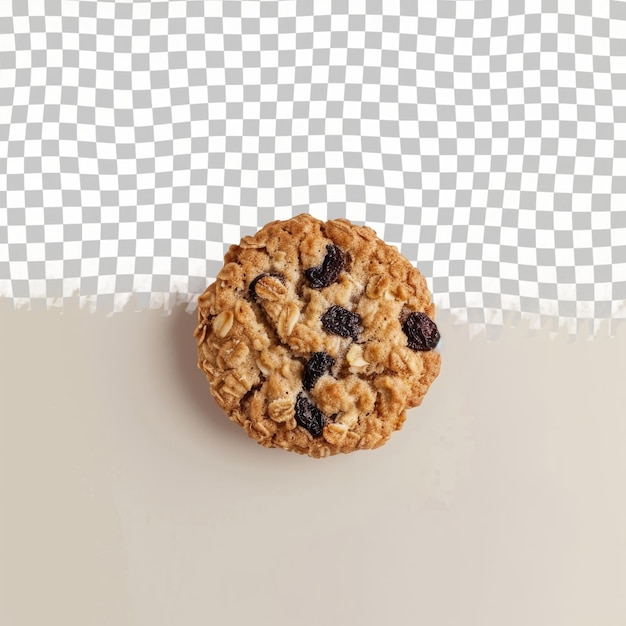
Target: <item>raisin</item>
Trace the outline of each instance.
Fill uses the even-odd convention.
[[[249,286],[249,292],[252,298],[256,300],[256,294],[255,289],[258,282],[263,278],[269,275],[266,273],[262,273],[256,277],[252,280]]]
[[[305,270],[305,275],[311,288],[320,289],[328,286],[335,282],[345,265],[345,258],[343,253],[340,248],[333,244],[329,244],[326,249],[326,255],[321,265]]]
[[[412,312],[403,324],[403,330],[408,338],[408,347],[416,351],[430,351],[436,347],[440,339],[440,334],[435,323],[423,312]]]
[[[249,284],[248,289],[253,300],[257,300],[259,298],[272,301],[280,300],[286,293],[285,282],[285,277],[281,274],[260,274]],[[259,281],[269,276],[277,280],[267,282],[261,287],[263,287],[262,291],[259,291]],[[281,283],[278,285],[277,281]]]
[[[319,378],[334,365],[335,359],[326,353],[322,352],[315,352],[305,366],[303,374],[303,386],[306,391],[311,390]]]
[[[299,394],[296,401],[295,408],[295,418],[297,423],[308,431],[314,437],[319,437],[322,433],[326,419],[323,413],[309,401],[303,394]]]
[[[349,337],[356,340],[360,331],[359,327],[361,320],[360,316],[338,305],[333,305],[324,314],[321,319],[323,326],[328,332],[344,337]]]

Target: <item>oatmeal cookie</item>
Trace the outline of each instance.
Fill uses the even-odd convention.
[[[439,340],[431,296],[423,276],[396,249],[380,240],[372,229],[355,225],[344,219],[322,222],[305,213],[289,220],[272,222],[228,250],[221,272],[198,300],[198,325],[194,333],[198,344],[198,366],[205,374],[217,404],[253,438],[266,447],[279,447],[317,458],[381,446],[404,423],[407,408],[418,406],[440,370],[440,354],[434,350]]]

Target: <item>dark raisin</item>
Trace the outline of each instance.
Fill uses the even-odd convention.
[[[273,277],[279,280],[284,284],[285,280],[284,276],[280,274],[276,274],[262,273],[253,279],[250,284],[248,289],[251,297],[256,301],[259,295],[256,290],[258,282],[262,279],[269,276]]]
[[[416,351],[430,351],[436,347],[440,339],[440,334],[435,323],[423,312],[414,312],[409,315],[403,325],[403,330],[408,338],[408,347]]]
[[[324,314],[321,319],[323,326],[328,332],[344,337],[350,337],[354,340],[356,340],[360,331],[359,327],[361,320],[360,316],[338,305],[333,305]]]
[[[263,278],[269,275],[266,273],[262,273],[252,280],[252,281],[249,286],[249,292],[252,298],[256,300],[256,295],[255,288],[258,282]]]
[[[297,423],[308,431],[314,437],[319,437],[322,433],[326,419],[324,415],[319,409],[309,402],[307,398],[301,393],[297,398],[295,406],[295,418]]]
[[[311,390],[319,378],[334,365],[335,359],[326,353],[322,352],[315,352],[305,366],[303,374],[303,386],[306,391]]]
[[[328,286],[335,282],[345,265],[345,258],[343,253],[340,248],[333,244],[329,244],[326,249],[326,255],[321,265],[305,270],[305,275],[311,287],[316,289],[320,289]]]

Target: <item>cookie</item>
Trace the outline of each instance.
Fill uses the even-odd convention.
[[[278,447],[317,458],[382,446],[405,421],[407,409],[419,405],[440,369],[440,354],[434,350],[439,340],[431,296],[423,276],[396,249],[380,240],[372,229],[355,225],[344,219],[322,222],[305,213],[288,220],[269,223],[255,235],[245,237],[227,252],[222,270],[198,301],[198,325],[194,333],[198,346],[198,366],[205,374],[216,403],[255,440],[266,447]]]

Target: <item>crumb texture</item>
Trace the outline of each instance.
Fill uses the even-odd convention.
[[[198,363],[208,380],[212,394],[219,406],[253,438],[266,447],[279,447],[318,458],[340,453],[379,447],[404,423],[407,409],[419,405],[440,368],[440,354],[434,350],[440,337],[434,319],[434,305],[424,277],[396,249],[380,240],[372,229],[351,224],[344,219],[321,222],[305,213],[289,220],[273,222],[229,249],[218,277],[199,298],[197,327]]]

